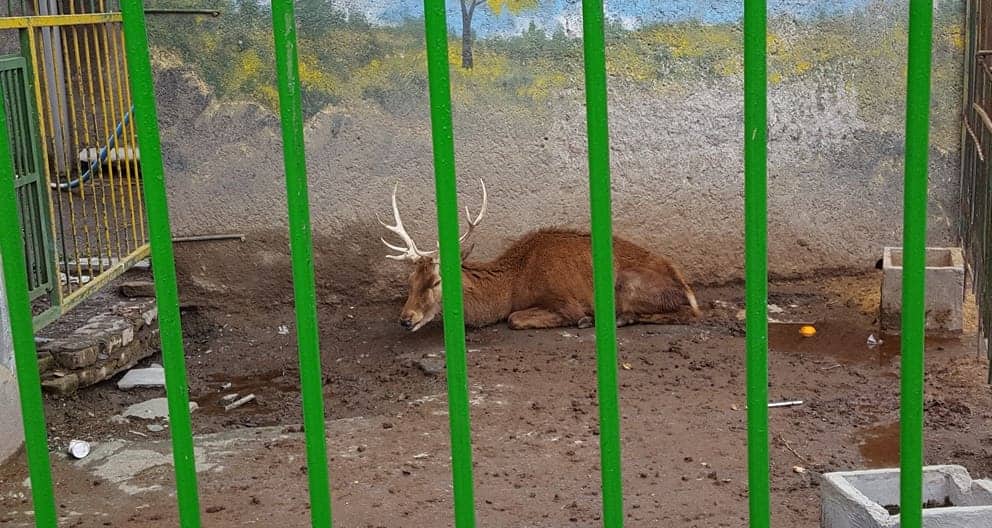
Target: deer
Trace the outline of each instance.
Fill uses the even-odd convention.
[[[461,248],[461,277],[463,285],[464,319],[466,326],[476,328],[507,322],[508,328],[516,330],[567,327],[589,328],[594,325],[591,240],[589,232],[555,227],[536,229],[516,240],[497,257],[489,261],[468,261],[475,244],[469,241],[488,210],[488,197],[484,181],[480,180],[482,188],[482,203],[478,215],[474,217],[466,205],[467,229],[459,238]],[[694,318],[702,316],[695,295],[680,269],[668,258],[654,253],[625,239],[613,236],[617,327],[635,324],[666,324],[677,320],[676,315],[688,306]],[[398,182],[392,192],[393,225],[388,224],[376,213],[377,222],[401,239],[402,245],[392,244],[382,237],[383,245],[398,253],[385,255],[389,259],[413,263],[408,278],[408,294],[399,318],[400,326],[412,332],[418,331],[441,313],[442,299],[438,249],[426,251],[420,249],[404,227],[397,202]]]

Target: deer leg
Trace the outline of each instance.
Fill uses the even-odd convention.
[[[566,326],[571,324],[575,321],[557,312],[550,311],[543,308],[530,308],[511,313],[508,318],[508,326],[512,329],[516,330],[529,329],[542,329]]]

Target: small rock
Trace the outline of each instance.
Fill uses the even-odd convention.
[[[163,425],[157,424],[150,424],[145,427],[151,432],[161,432],[165,429]]]
[[[416,365],[426,374],[435,376],[440,375],[445,372],[445,363],[444,359],[438,358],[424,358],[416,361]]]
[[[281,335],[287,335],[289,334],[289,330],[287,326],[285,325],[280,325],[277,330],[278,334]]]
[[[161,387],[165,387],[165,379],[164,368],[156,368],[152,367],[143,369],[134,369],[128,372],[122,378],[117,384],[119,389],[124,390],[129,390],[133,388]]]
[[[385,429],[391,429],[394,427],[392,423],[388,422],[384,422],[383,424],[382,422],[382,428]]]
[[[212,506],[205,509],[206,513],[211,514],[213,514],[221,512],[227,509],[223,506]]]
[[[239,393],[233,393],[225,395],[220,399],[221,403],[226,405],[227,404],[235,400],[239,397]]]
[[[798,474],[803,474],[807,471],[804,467],[800,466],[793,466],[793,471]]]
[[[131,422],[127,418],[121,415],[112,415],[108,420],[109,422],[114,424],[121,425],[129,424]]]

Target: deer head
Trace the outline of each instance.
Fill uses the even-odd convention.
[[[381,237],[382,243],[399,254],[385,255],[388,259],[413,262],[414,268],[408,279],[409,292],[400,317],[400,325],[412,332],[419,329],[434,319],[441,310],[441,280],[439,270],[439,250],[425,251],[418,249],[412,238],[407,232],[402,222],[397,202],[398,182],[392,192],[392,206],[395,225],[389,225],[376,216],[380,224],[400,238],[404,246],[391,244]],[[480,180],[483,196],[479,214],[473,219],[468,206],[464,207],[469,229],[458,239],[462,247],[462,259],[466,258],[474,246],[465,244],[486,213],[488,202],[486,189],[484,181]]]

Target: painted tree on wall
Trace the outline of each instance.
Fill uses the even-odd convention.
[[[523,10],[533,8],[538,5],[539,0],[460,0],[462,19],[462,68],[471,69],[474,65],[473,49],[474,35],[472,29],[472,22],[476,8],[485,5],[496,15],[500,14],[504,9],[513,14],[518,13]]]

